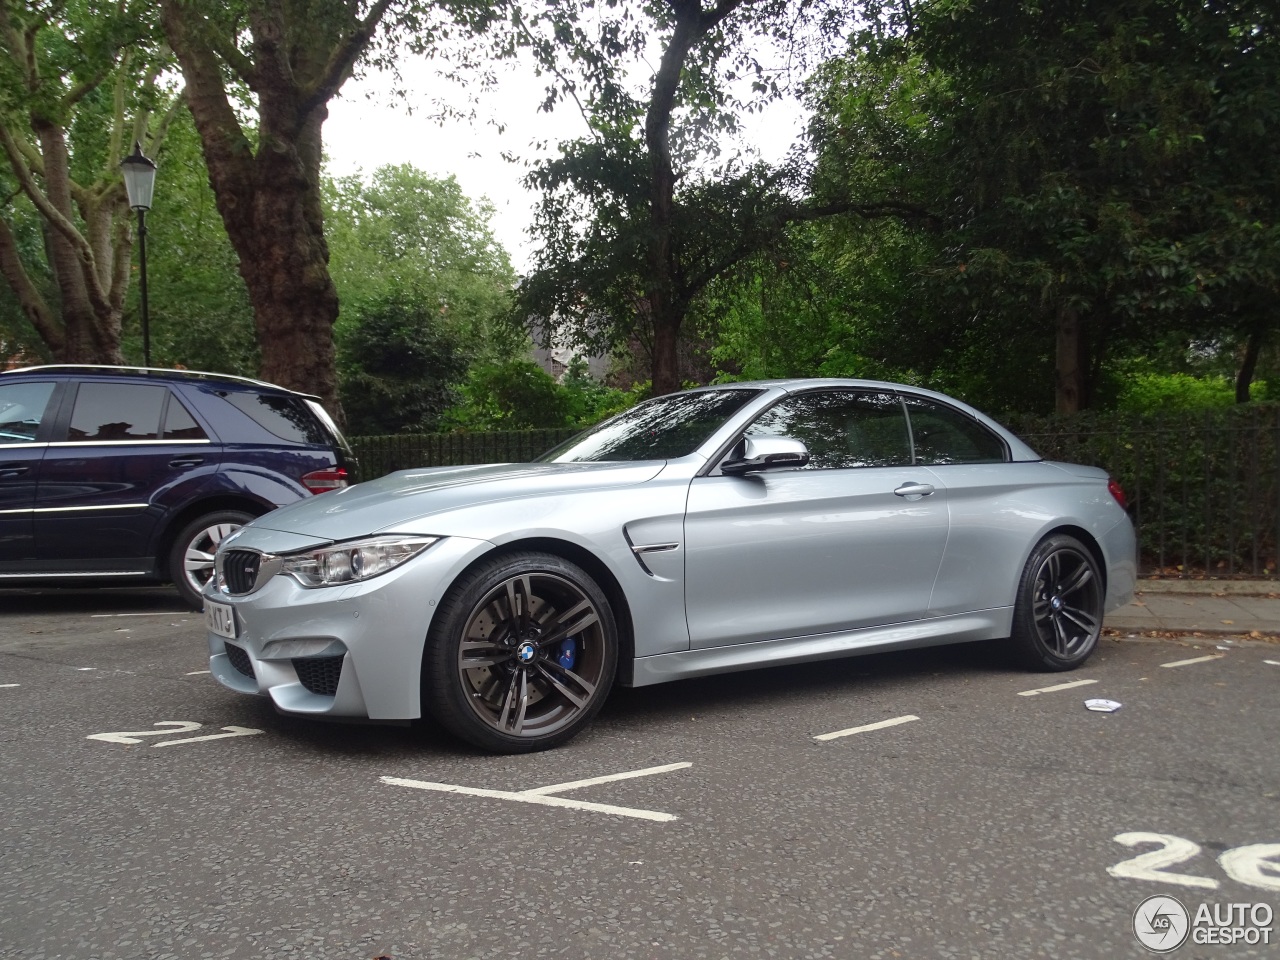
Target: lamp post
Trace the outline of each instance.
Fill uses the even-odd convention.
[[[142,153],[140,143],[135,142],[135,151],[123,160],[120,165],[130,207],[137,211],[140,263],[141,325],[143,340],[144,366],[150,367],[150,349],[148,303],[146,237],[145,212],[151,208],[156,172],[156,164]]]

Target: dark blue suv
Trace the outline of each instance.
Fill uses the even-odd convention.
[[[346,486],[354,464],[345,440],[316,398],[262,382],[217,374],[137,368],[63,365],[34,367],[0,373],[0,585],[88,580],[131,582],[171,580],[188,603],[199,610],[201,588],[213,573],[213,557],[219,541],[251,519],[300,498]]]

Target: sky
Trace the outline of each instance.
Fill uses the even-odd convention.
[[[452,174],[472,201],[486,196],[496,210],[490,224],[498,241],[506,248],[518,273],[528,270],[534,246],[526,233],[537,197],[521,185],[522,167],[502,159],[502,152],[531,155],[531,145],[541,140],[553,143],[586,135],[587,127],[573,105],[561,105],[551,115],[537,111],[545,85],[528,67],[511,66],[496,91],[481,98],[476,122],[452,121],[443,126],[428,116],[427,104],[436,97],[461,104],[466,93],[435,77],[430,65],[410,61],[399,64],[404,84],[412,92],[407,101],[391,96],[392,82],[386,75],[375,73],[351,79],[330,105],[323,133],[329,173],[337,177],[362,171],[366,176],[382,165],[409,163],[440,179]],[[746,137],[768,161],[778,161],[798,136],[805,118],[794,101],[784,99],[751,121]],[[500,117],[506,128],[501,134],[491,121]],[[410,114],[412,104],[425,107]]]

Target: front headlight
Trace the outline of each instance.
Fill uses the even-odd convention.
[[[317,587],[347,584],[365,580],[391,570],[422,552],[441,538],[398,535],[387,535],[340,543],[317,549],[279,557],[282,562],[281,572],[289,574],[305,587]]]

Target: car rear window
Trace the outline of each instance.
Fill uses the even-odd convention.
[[[302,445],[329,445],[331,441],[321,425],[299,397],[220,390],[214,394],[251,419],[259,426],[274,436],[287,442]]]

